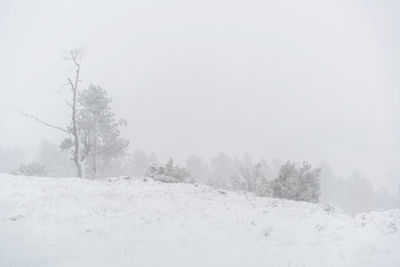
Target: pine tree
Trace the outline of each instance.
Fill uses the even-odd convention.
[[[170,160],[163,166],[156,166],[154,165],[149,168],[148,172],[148,176],[158,181],[170,183],[183,182],[190,176],[190,172],[188,171],[184,168],[179,167],[178,165],[174,165],[174,163],[172,159],[168,159]]]
[[[295,200],[302,201],[314,202],[318,202],[321,194],[320,183],[319,179],[320,173],[320,169],[312,169],[312,165],[304,161],[300,168],[296,168],[296,164],[289,161],[282,165],[278,178],[274,180],[272,185],[273,191],[273,196],[278,198],[282,198]]]
[[[79,130],[80,143],[82,144],[80,161],[84,163],[85,170],[84,173],[85,176],[94,178],[96,177],[100,166],[105,167],[114,159],[125,155],[129,141],[121,137],[119,127],[127,124],[125,120],[116,121],[114,113],[111,110],[110,106],[111,100],[104,89],[98,86],[90,85],[87,89],[83,90],[78,96],[78,108],[77,127]],[[62,147],[65,149],[71,148],[72,141],[67,139],[64,140]]]

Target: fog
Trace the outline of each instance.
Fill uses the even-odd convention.
[[[238,267],[247,266],[316,267],[325,266],[399,267],[400,262],[400,0],[297,0],[265,1],[208,0],[194,1],[172,0],[36,0],[0,0],[0,266],[95,266]]]
[[[182,164],[190,154],[209,159],[222,152],[235,157],[248,153],[258,158],[319,162],[328,161],[339,175],[346,176],[359,169],[376,187],[397,188],[399,183],[400,129],[400,49],[400,4],[396,1],[198,1],[6,1],[0,2],[0,75],[1,79],[0,118],[0,146],[3,150],[18,147],[32,158],[43,139],[58,144],[63,137],[61,133],[42,126],[19,114],[17,110],[28,112],[54,124],[62,126],[68,124],[69,112],[64,102],[66,92],[62,86],[70,73],[70,66],[62,59],[63,51],[77,46],[85,48],[85,57],[82,64],[82,89],[92,83],[104,87],[113,100],[112,106],[118,117],[126,119],[128,123],[122,130],[123,136],[130,140],[130,152],[137,149],[155,153],[163,162],[171,157]]]

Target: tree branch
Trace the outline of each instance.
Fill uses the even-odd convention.
[[[63,128],[56,126],[55,126],[44,121],[32,115],[25,113],[21,111],[17,110],[19,113],[36,121],[48,127],[59,130],[65,133],[69,134],[71,133],[67,130]]]
[[[70,107],[72,108],[72,104],[67,101],[68,100],[64,99],[65,103]]]
[[[80,64],[80,62],[78,62],[80,55],[81,57],[82,51],[81,49],[74,49],[70,51],[71,57],[71,58],[76,66],[78,67]]]
[[[75,89],[75,87],[71,79],[69,78],[68,77],[68,82],[71,87],[71,91],[74,91]]]

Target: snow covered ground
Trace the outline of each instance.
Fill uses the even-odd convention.
[[[96,181],[73,178],[53,178],[19,177],[0,174],[0,266],[26,267],[31,266],[136,266],[140,267],[155,266],[216,266],[220,267],[251,266],[297,267],[326,266],[400,266],[400,210],[359,215],[353,218],[338,211],[329,211],[325,206],[300,202],[255,197],[251,195],[215,190],[203,185],[179,184],[165,184],[147,179],[113,179],[105,181]]]

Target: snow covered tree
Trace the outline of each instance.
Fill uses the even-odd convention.
[[[296,164],[288,161],[281,167],[279,175],[272,183],[273,197],[289,199],[300,201],[318,202],[321,194],[320,183],[319,179],[320,173],[320,169],[313,169],[311,164],[304,162],[300,168],[296,168]]]
[[[232,183],[233,189],[238,190],[242,190],[255,193],[261,196],[270,196],[271,192],[271,187],[269,179],[268,180],[269,168],[267,162],[263,160],[255,164],[252,161],[250,155],[245,155],[243,160],[235,160],[235,171],[232,176]]]
[[[78,106],[77,122],[76,122],[81,146],[80,161],[84,166],[85,170],[84,175],[95,178],[100,166],[104,168],[114,159],[125,155],[129,141],[121,137],[119,127],[126,125],[126,120],[121,120],[117,121],[110,107],[111,99],[107,96],[107,92],[102,88],[98,86],[90,85],[88,88],[79,93],[77,102]],[[62,149],[70,149],[74,150],[73,142],[70,138],[66,138],[62,144]]]
[[[184,182],[186,178],[190,177],[190,172],[185,169],[186,168],[181,168],[177,165],[174,165],[173,160],[171,159],[163,166],[151,166],[148,171],[148,176],[156,180],[169,183]]]

